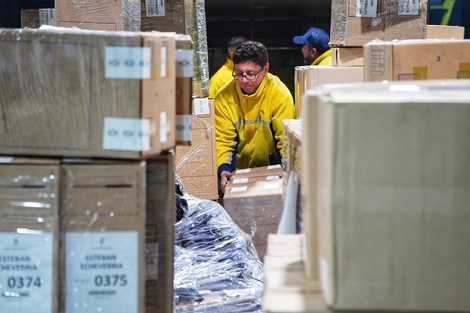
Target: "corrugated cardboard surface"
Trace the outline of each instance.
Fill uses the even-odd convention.
[[[202,98],[204,110],[201,113],[199,110],[193,111],[192,119],[191,140],[191,146],[176,146],[175,152],[176,164],[176,174],[180,177],[186,192],[191,195],[201,199],[218,200],[218,188],[216,158],[215,143],[215,125],[214,106],[213,99],[206,98]],[[193,101],[200,101],[196,99]]]
[[[299,87],[296,91],[295,100],[296,98],[296,118],[301,118],[302,102],[302,98],[306,91],[317,88],[323,84],[346,83],[359,82],[363,82],[363,67],[346,67],[324,66],[297,66],[295,69],[298,80]]]
[[[319,256],[307,256],[318,259],[323,297],[331,308],[340,310],[467,311],[470,306],[467,290],[470,283],[469,259],[470,215],[468,207],[470,184],[470,142],[467,137],[470,130],[470,81],[451,81],[384,84],[380,83],[352,84],[341,89],[336,86],[322,88],[309,93],[305,113],[310,122],[305,124],[303,142],[306,171],[313,174],[303,190],[308,200],[306,209],[319,218],[310,226],[316,228],[314,234],[318,236]],[[306,235],[307,245],[312,240]]]
[[[244,231],[252,237],[256,249],[261,260],[263,260],[267,247],[267,238],[270,233],[276,233],[283,209],[282,202],[282,178],[275,180],[265,180],[247,184],[233,184],[229,181],[227,185],[223,200],[223,206],[235,223]]]
[[[422,39],[424,40],[402,40],[390,42],[378,41],[374,41],[364,46],[364,81],[374,81],[423,80],[461,79],[470,78],[470,40]]]
[[[12,159],[10,163],[0,163],[0,234],[4,235],[13,234],[15,239],[10,248],[6,246],[10,243],[2,242],[2,269],[0,273],[2,298],[0,300],[0,308],[5,312],[12,312],[24,309],[48,310],[53,313],[59,312],[59,184],[59,162],[51,160],[50,162],[26,160],[18,162]],[[50,255],[40,256],[31,252],[37,248],[30,245],[36,245],[37,241],[27,241],[44,234],[52,234],[52,241],[43,241],[44,246],[38,247],[43,251],[52,250]],[[17,269],[16,266],[37,266],[36,271],[32,271]],[[24,258],[30,258],[30,261],[12,261],[5,258],[14,256]],[[29,284],[28,277],[33,279],[32,287],[24,285]],[[43,276],[48,272],[52,272],[52,277]],[[50,298],[40,298],[46,294],[50,294]],[[23,292],[24,297],[14,298]],[[37,278],[41,279],[42,284],[38,285]],[[24,277],[23,286],[20,282]],[[11,266],[15,269],[7,269]],[[8,298],[9,293],[12,297]]]
[[[0,37],[3,46],[9,48],[0,50],[0,57],[5,61],[0,72],[0,88],[6,92],[0,93],[0,100],[5,122],[1,125],[0,142],[2,153],[23,155],[119,158],[138,159],[160,154],[162,148],[160,141],[160,130],[165,122],[174,130],[175,122],[168,119],[174,117],[174,101],[165,101],[169,86],[165,84],[166,89],[160,91],[158,84],[164,80],[146,81],[159,91],[159,95],[146,97],[142,100],[142,79],[106,77],[106,69],[112,65],[104,52],[108,47],[124,47],[129,50],[142,48],[142,36],[137,33],[125,32],[112,32],[80,31],[65,29],[46,29],[32,30],[3,30]],[[149,150],[142,151],[124,144],[124,131],[119,146],[112,149],[105,149],[104,144],[105,138],[109,139],[112,135],[103,128],[107,118],[116,118],[121,121],[129,119],[137,123],[149,120]],[[156,62],[149,65],[152,75],[161,75],[160,60],[152,59]],[[139,138],[136,131],[130,129],[125,133],[134,134],[129,138]],[[163,110],[168,110],[167,119],[163,121],[161,115]],[[172,71],[168,68],[166,78],[171,79]],[[172,145],[172,137],[168,137],[167,147]],[[173,55],[167,55],[167,61],[171,62]]]
[[[363,47],[342,47],[340,48],[332,48],[332,66],[363,66],[364,63],[363,58]]]
[[[145,305],[145,219],[146,215],[145,162],[132,162],[134,163],[110,164],[62,164],[62,182],[61,227],[63,239],[70,233],[82,233],[85,239],[89,235],[103,234],[103,239],[108,234],[137,234],[137,255],[132,255],[127,257],[137,260],[137,268],[128,268],[123,264],[123,270],[103,270],[103,275],[111,275],[125,273],[133,273],[126,278],[136,284],[136,290],[127,290],[137,302],[137,312],[143,312]],[[64,306],[76,300],[80,306],[87,305],[90,311],[93,306],[107,304],[117,306],[121,300],[116,297],[119,293],[103,298],[91,294],[87,297],[74,298],[74,293],[64,293],[69,285],[78,286],[76,281],[70,281],[65,273],[63,279],[64,292],[62,296]],[[73,258],[75,250],[79,251],[82,247],[75,245],[72,252],[65,239],[62,243],[63,272],[68,273],[67,260]],[[92,288],[92,282],[85,281],[82,288]],[[119,247],[113,246],[111,251],[119,250]],[[97,250],[97,254],[107,254]],[[119,286],[114,286],[111,290],[119,288]]]
[[[389,41],[393,40],[416,39],[424,39],[426,36],[426,24],[428,12],[427,13],[428,0],[418,0],[409,2],[408,5],[418,2],[418,11],[416,15],[411,12],[407,11],[406,7],[407,3],[405,1],[389,0],[385,0],[385,25],[384,40]]]
[[[92,30],[121,31],[139,31],[141,22],[140,0],[105,0],[89,2],[77,3],[77,1],[65,0],[55,0],[55,25],[62,27],[75,27]]]
[[[146,307],[145,312],[172,312],[174,308],[173,277],[174,271],[175,217],[175,179],[174,154],[168,153],[146,161],[146,181],[147,185],[146,190],[146,254]]]
[[[426,39],[464,39],[465,28],[460,26],[437,25],[426,25]]]
[[[141,31],[152,31],[175,32],[179,34],[186,34],[185,25],[185,19],[184,0],[169,0],[163,1],[163,6],[160,6],[161,1],[151,1],[141,0]]]

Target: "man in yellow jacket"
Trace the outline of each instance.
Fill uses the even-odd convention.
[[[269,63],[267,49],[261,42],[248,41],[239,45],[233,55],[234,68],[233,73],[233,80],[226,84],[219,90],[214,99],[216,128],[216,147],[218,174],[220,181],[220,190],[224,194],[226,184],[235,169],[251,168],[281,163],[282,138],[283,132],[283,119],[294,119],[294,105],[292,95],[286,85],[276,76],[269,72]]]
[[[234,52],[236,47],[247,40],[247,38],[243,36],[232,36],[227,43],[227,57],[225,62],[212,76],[209,81],[209,98],[214,98],[216,93],[224,84],[233,79],[232,74],[234,66],[232,58]]]
[[[315,27],[311,27],[305,34],[301,36],[297,36],[293,37],[293,41],[295,44],[302,45],[301,51],[303,55],[305,64],[308,65],[332,65],[332,52],[329,43],[330,39],[328,34],[323,30]]]

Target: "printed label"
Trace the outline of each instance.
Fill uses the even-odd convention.
[[[31,313],[49,313],[52,311],[53,273],[53,235],[49,233],[21,234],[14,233],[2,233],[0,236],[0,312]]]
[[[398,0],[398,15],[401,16],[407,16],[409,15],[414,16],[419,15],[419,0]]]
[[[210,115],[210,109],[209,102],[208,98],[195,98],[194,101],[194,111],[195,115]]]
[[[109,79],[119,78],[132,79],[149,79],[151,76],[151,48],[147,47],[112,46],[108,46],[105,50],[105,77]]]
[[[163,143],[168,141],[168,136],[167,132],[168,128],[167,119],[167,112],[161,112],[160,115],[160,142]]]
[[[146,275],[146,279],[152,279],[157,280],[158,278],[158,244],[156,243],[147,243],[146,246]]]
[[[187,77],[192,78],[193,76],[193,57],[194,53],[193,50],[177,49],[175,57],[176,61],[176,77]]]
[[[163,0],[146,0],[146,8],[147,16],[150,17],[158,17],[165,16],[165,1]]]
[[[356,7],[356,17],[377,17],[377,0],[357,0]]]
[[[243,184],[248,183],[248,178],[235,178],[237,179],[233,179],[232,182],[234,184]]]
[[[66,251],[65,289],[66,301],[66,313],[112,312],[117,313],[138,313],[138,237],[138,233],[133,231],[126,232],[67,232],[66,237],[65,247]]]
[[[175,139],[178,141],[191,141],[192,139],[192,135],[191,131],[192,125],[192,115],[187,115],[177,114],[175,118],[176,122],[176,128]]]
[[[115,118],[114,118],[106,117],[104,118],[103,137],[103,150],[136,151],[148,151],[150,148],[150,121],[146,119]]]

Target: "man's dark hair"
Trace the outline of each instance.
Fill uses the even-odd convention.
[[[235,48],[242,43],[248,40],[246,37],[242,36],[233,36],[228,40],[227,44],[227,48]]]
[[[233,55],[233,60],[235,64],[242,63],[246,61],[251,61],[257,64],[262,67],[263,67],[269,62],[268,57],[268,53],[266,47],[262,43],[254,41],[246,41],[238,46],[235,51]]]

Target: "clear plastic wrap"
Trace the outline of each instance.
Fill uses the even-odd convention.
[[[264,269],[250,236],[242,231],[232,220],[221,205],[211,200],[202,200],[187,194],[184,197],[188,204],[188,210],[183,218],[175,224],[175,243],[180,248],[174,249],[180,252],[183,247],[192,261],[191,266],[180,267],[181,260],[175,260],[175,285],[176,312],[261,312],[262,297],[264,284]],[[195,280],[197,291],[189,288],[182,289],[178,284],[185,274]],[[187,297],[189,289],[192,293],[192,298]]]

